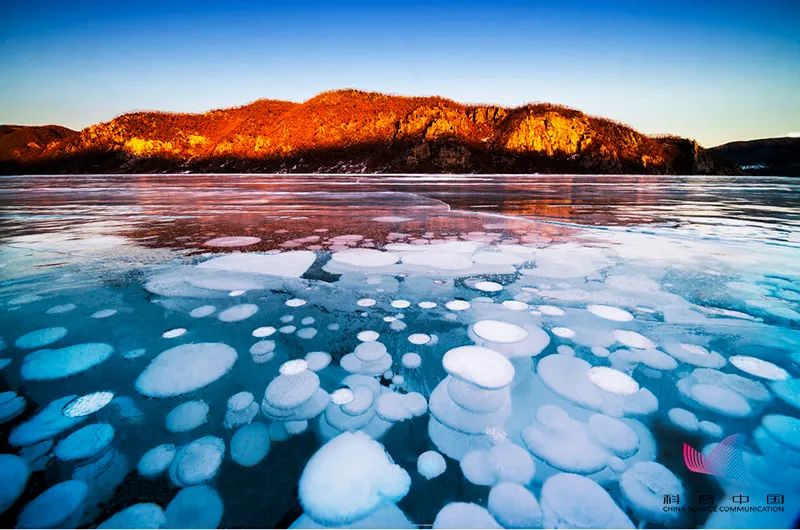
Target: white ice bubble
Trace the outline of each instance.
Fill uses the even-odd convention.
[[[700,405],[714,412],[725,415],[735,417],[743,417],[747,416],[751,413],[752,408],[746,399],[736,392],[728,388],[714,385],[701,383],[692,385],[689,391],[689,396]]]
[[[54,306],[50,308],[46,311],[46,314],[61,314],[66,313],[72,311],[77,308],[77,305],[72,303],[68,303],[66,304],[62,304]]]
[[[264,424],[259,422],[254,422],[240,427],[234,434],[231,440],[230,449],[233,460],[238,464],[245,467],[251,467],[257,465],[267,456],[270,446],[269,428]]]
[[[417,333],[409,335],[408,340],[411,343],[417,345],[423,345],[429,343],[431,339],[430,335],[425,334],[421,333]]]
[[[620,330],[618,329],[613,331],[614,338],[620,343],[629,347],[642,349],[655,348],[655,344],[651,340],[636,332],[628,330]]]
[[[293,360],[287,361],[282,364],[279,369],[280,374],[288,376],[296,375],[304,373],[308,370],[308,362],[303,359],[295,359]]]
[[[446,308],[452,311],[462,311],[470,308],[471,304],[464,300],[452,300],[445,303]]]
[[[70,480],[54,485],[29,502],[22,510],[17,520],[17,528],[77,528],[80,523],[89,489],[85,482],[78,480]]]
[[[635,317],[626,310],[612,306],[595,304],[587,305],[587,310],[591,313],[601,318],[612,321],[623,322],[632,321]]]
[[[345,405],[352,402],[354,399],[354,395],[353,391],[349,388],[340,388],[331,393],[330,398],[332,403],[339,405]]]
[[[194,429],[206,423],[209,412],[209,406],[204,400],[192,400],[178,405],[167,414],[165,422],[167,430],[174,433],[186,432]]]
[[[729,362],[743,372],[765,379],[776,381],[787,380],[790,376],[787,371],[772,363],[758,358],[741,355],[734,355],[728,358]]]
[[[309,269],[316,259],[316,255],[311,251],[290,251],[276,254],[244,253],[233,253],[211,259],[197,265],[198,268],[223,271],[276,276],[290,278],[299,278]]]
[[[515,300],[507,300],[502,302],[502,305],[508,309],[516,311],[520,311],[527,310],[529,307],[527,303],[521,301]]]
[[[288,307],[300,307],[306,304],[307,302],[306,300],[297,298],[293,298],[286,301],[285,304]]]
[[[542,514],[540,506],[533,493],[520,484],[509,482],[504,482],[496,485],[490,490],[487,505],[489,511],[504,528],[540,528],[542,523]]]
[[[699,422],[697,417],[694,413],[682,408],[673,408],[668,411],[668,417],[673,424],[687,432],[696,432],[699,428]]]
[[[403,367],[410,369],[414,369],[418,368],[421,364],[421,359],[420,355],[412,352],[404,354],[401,358],[401,363]]]
[[[438,306],[437,305],[436,303],[431,301],[422,301],[417,304],[419,308],[426,309],[432,309]]]
[[[67,328],[61,327],[51,327],[32,331],[21,336],[15,341],[15,346],[24,349],[29,349],[40,348],[51,344],[63,338],[67,333]]]
[[[88,425],[74,432],[62,440],[55,446],[54,453],[57,458],[62,461],[67,462],[90,459],[107,449],[114,437],[115,431],[111,425],[106,423],[98,423]]]
[[[473,284],[472,287],[477,290],[484,292],[488,292],[492,293],[501,291],[503,288],[502,284],[496,282],[486,281],[478,281]]]
[[[248,236],[225,236],[223,237],[218,237],[207,241],[203,243],[204,246],[213,247],[221,247],[225,248],[232,247],[240,247],[249,246],[260,242],[262,240],[258,237]]]
[[[182,487],[196,485],[208,481],[216,475],[225,454],[225,444],[222,439],[214,436],[205,436],[193,441],[178,450],[169,468],[169,475],[175,485]]]
[[[512,482],[522,484],[526,484],[531,481],[535,473],[535,465],[528,451],[506,439],[502,439],[490,448],[486,450],[475,450],[468,452],[460,462],[461,469],[466,479],[475,484],[480,485],[490,486],[503,482]]]
[[[641,520],[661,525],[670,526],[680,518],[681,512],[664,510],[664,496],[673,496],[684,497],[684,489],[682,483],[672,472],[662,465],[656,462],[637,462],[622,474],[620,485],[621,492],[631,510],[636,517]]]
[[[380,335],[378,332],[371,330],[365,330],[357,333],[357,339],[362,342],[377,341]]]
[[[566,338],[570,339],[575,337],[576,333],[573,329],[566,327],[555,327],[551,328],[551,332],[555,335],[562,338]]]
[[[84,343],[53,350],[49,349],[38,350],[27,355],[23,360],[21,374],[24,379],[37,381],[61,379],[86,371],[106,361],[114,351],[111,345],[103,343]]]
[[[317,372],[321,371],[331,363],[332,357],[329,353],[322,351],[313,351],[306,354],[305,359],[308,365],[308,369]]]
[[[172,444],[163,444],[155,447],[144,453],[137,464],[137,470],[140,475],[147,478],[153,478],[163,473],[170,465],[174,459],[176,454],[176,447]]]
[[[299,497],[306,514],[321,525],[345,525],[365,517],[388,503],[395,503],[405,496],[409,489],[411,480],[407,472],[393,462],[381,445],[362,432],[345,432],[323,445],[308,461],[299,482]]]
[[[386,252],[373,249],[365,249],[349,249],[336,252],[331,256],[331,260],[335,263],[358,268],[364,268],[385,267],[395,264],[400,258],[397,254],[390,252]]]
[[[369,298],[361,298],[363,299],[359,299],[356,303],[359,307],[371,307],[375,305],[376,305],[377,301],[373,299]]]
[[[262,326],[264,327],[259,327],[253,330],[251,334],[254,337],[258,338],[262,338],[269,337],[277,331],[275,327],[269,326]]]
[[[115,309],[108,308],[106,309],[100,310],[90,315],[91,318],[98,319],[105,319],[115,315],[119,312]]]
[[[211,315],[216,311],[216,307],[212,305],[202,305],[190,311],[189,315],[193,318],[203,318]]]
[[[246,303],[248,304],[241,304],[235,305],[224,310],[219,313],[218,319],[223,322],[236,322],[244,320],[255,314],[259,310],[258,305]]]
[[[166,516],[162,508],[156,504],[152,503],[139,503],[130,506],[119,511],[98,526],[99,529],[156,529],[165,527],[167,521]]]
[[[407,300],[406,300],[398,299],[400,300],[396,300],[392,301],[390,305],[394,308],[399,309],[403,309],[407,308],[411,306],[411,302]]]
[[[514,324],[497,320],[481,320],[472,325],[472,329],[477,336],[485,340],[492,342],[509,344],[519,342],[528,338],[528,331],[521,327]]]
[[[220,343],[194,343],[177,346],[160,353],[145,369],[136,380],[136,387],[140,394],[150,397],[173,397],[205,387],[223,376],[231,369],[237,358],[236,351],[228,345]]]
[[[509,385],[514,378],[514,367],[505,356],[493,350],[477,346],[463,346],[449,350],[442,359],[442,363],[445,370],[454,377],[484,389],[498,389]]]
[[[165,528],[217,528],[221,521],[223,513],[223,504],[221,498],[213,488],[203,485],[181,489],[165,509],[166,521]]]
[[[578,475],[566,473],[560,473],[547,479],[542,486],[540,501],[543,517],[542,526],[548,528],[634,528],[633,524],[627,516],[611,498],[608,492],[591,479]]]
[[[502,527],[485,508],[473,503],[459,502],[450,502],[439,511],[434,520],[432,527],[434,529],[498,529]]]
[[[164,332],[161,336],[166,339],[170,339],[179,337],[185,334],[188,331],[184,328],[175,328]]]
[[[547,305],[540,305],[536,307],[543,315],[552,316],[561,316],[565,315],[565,311],[557,306]]]
[[[79,396],[70,395],[55,400],[50,403],[31,418],[15,427],[8,438],[9,443],[14,446],[28,446],[54,437],[61,433],[70,429],[85,420],[85,417],[68,417],[62,414],[63,407]]]
[[[92,393],[76,398],[65,405],[62,412],[64,416],[71,417],[77,417],[86,416],[98,411],[110,403],[114,397],[114,393],[106,391],[101,391]]]
[[[639,384],[632,378],[628,375],[612,368],[600,366],[589,369],[588,377],[591,382],[602,389],[614,394],[623,395],[631,395],[635,393],[639,390]]]
[[[446,463],[444,457],[439,453],[435,451],[427,451],[421,454],[420,454],[417,460],[417,469],[419,474],[429,480],[437,477],[444,473],[446,469]]]

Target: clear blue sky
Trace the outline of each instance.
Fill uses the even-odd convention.
[[[461,101],[517,105],[530,101],[558,102],[627,123],[646,133],[677,133],[710,145],[732,140],[785,135],[800,130],[800,1],[621,1],[581,0],[542,2],[403,1],[245,2],[164,1],[4,2],[0,24],[0,123],[58,123],[77,129],[131,110],[197,111],[242,104],[261,97],[302,101],[323,90],[348,87],[413,95],[437,94]]]

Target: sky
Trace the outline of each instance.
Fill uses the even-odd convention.
[[[629,124],[647,134],[681,134],[709,147],[728,141],[800,134],[800,1],[679,0],[651,2],[647,0],[606,2],[593,0],[505,2],[441,1],[219,1],[56,2],[4,0],[0,25],[0,123],[65,125],[76,130],[132,110],[200,112],[213,108],[236,106],[261,98],[303,101],[326,89],[354,88],[408,95],[439,95],[463,102],[513,106],[539,101],[558,103]]]

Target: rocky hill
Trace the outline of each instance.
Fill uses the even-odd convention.
[[[756,175],[787,176],[800,176],[800,138],[792,137],[781,137],[728,143],[709,149],[714,153],[729,159],[735,163],[746,173]]]
[[[437,97],[403,97],[349,90],[326,92],[302,103],[260,100],[238,108],[215,110],[200,114],[149,112],[129,113],[77,132],[54,126],[37,127],[3,126],[0,130],[0,173],[197,172],[306,172],[619,173],[672,174],[739,173],[739,168],[690,140],[674,137],[650,137],[616,122],[587,115],[574,109],[547,104],[533,104],[515,108],[480,105],[466,105]]]

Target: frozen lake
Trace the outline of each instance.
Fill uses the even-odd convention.
[[[0,177],[0,516],[0,526],[293,527],[492,527],[794,527],[800,512],[800,194],[800,180],[774,177],[530,176],[452,176],[114,175]]]

